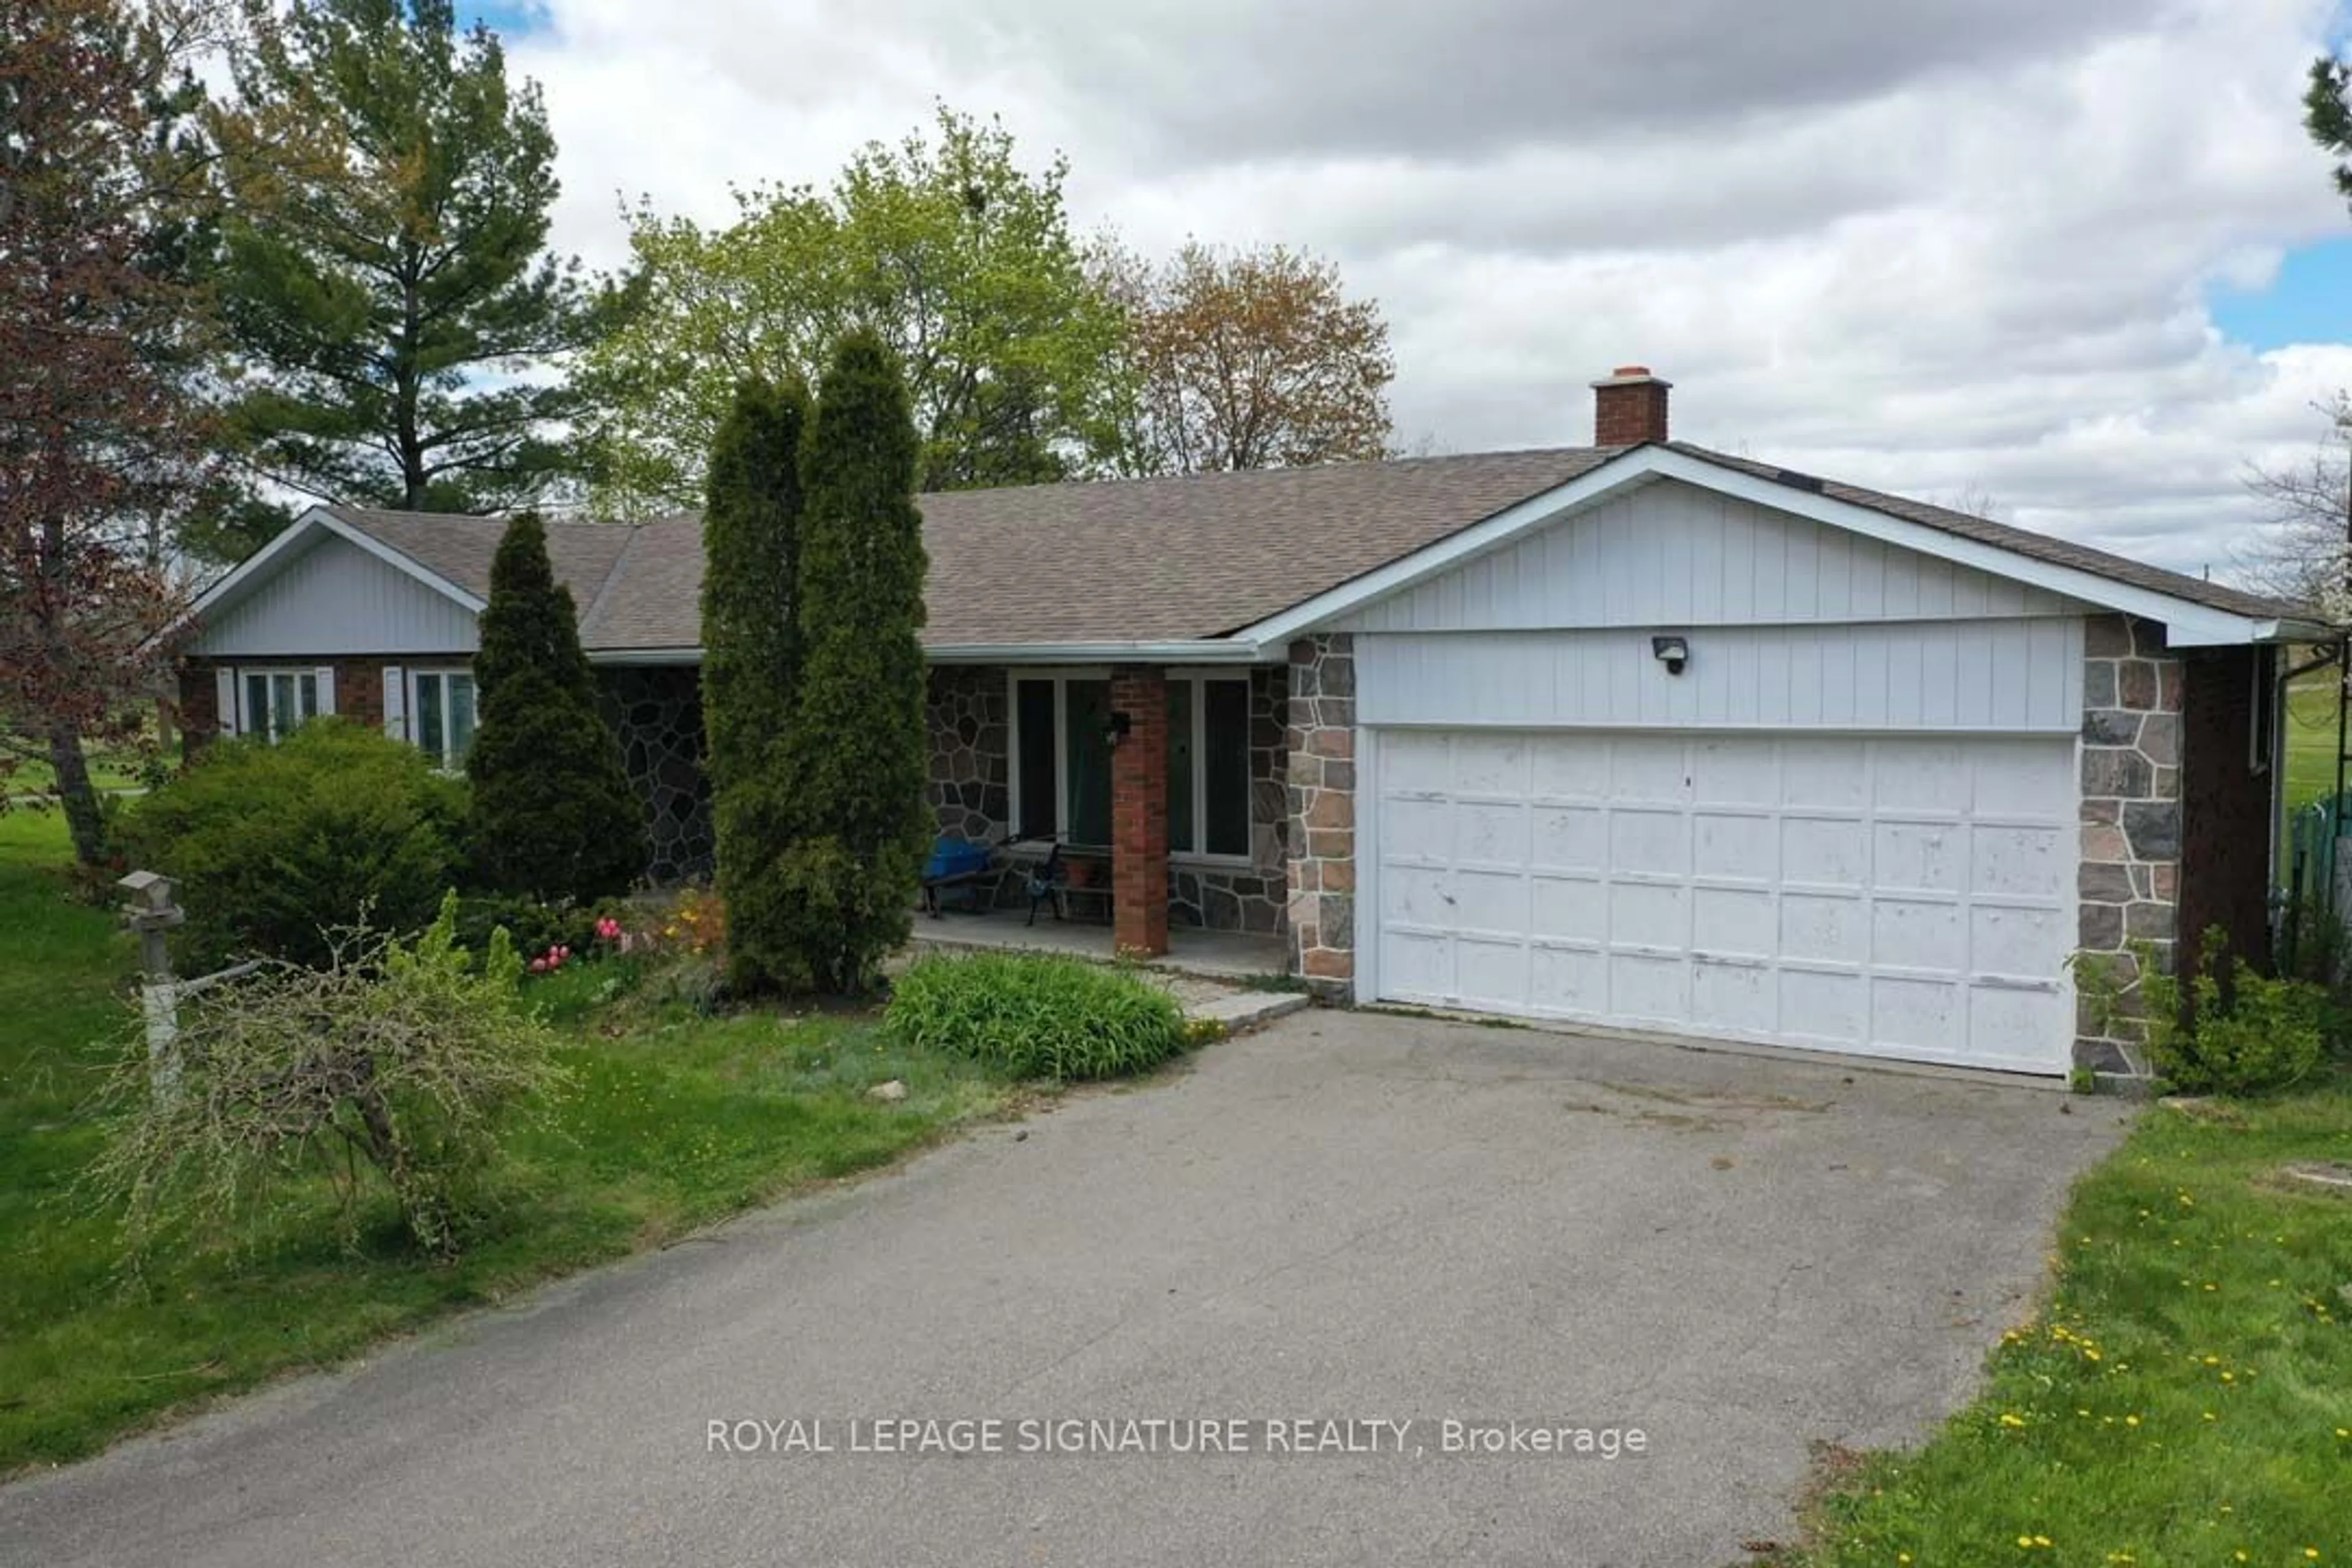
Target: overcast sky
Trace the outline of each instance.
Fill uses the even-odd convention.
[[[1678,436],[1936,500],[1990,495],[2010,520],[2184,570],[2225,573],[2257,513],[2242,489],[2248,464],[2306,459],[2324,424],[2311,405],[2352,381],[2352,223],[2299,124],[2303,72],[2341,23],[2330,0],[548,0],[475,6],[509,35],[511,66],[541,80],[562,153],[557,243],[604,266],[623,258],[622,193],[712,222],[727,216],[730,183],[825,181],[856,144],[927,124],[933,98],[1006,121],[1031,163],[1066,153],[1077,226],[1114,226],[1135,246],[1282,241],[1328,253],[1388,314],[1399,366],[1391,399],[1401,442],[1443,452],[1590,440],[1590,380],[1619,363],[1644,362],[1673,380]]]

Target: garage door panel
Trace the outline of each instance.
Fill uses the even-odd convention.
[[[1456,795],[1524,795],[1528,790],[1526,742],[1516,735],[1494,736],[1474,733],[1458,737],[1454,752],[1451,784]]]
[[[1836,1048],[1853,1048],[1865,1041],[1868,1009],[1868,984],[1859,973],[1782,968],[1779,972],[1780,1036],[1791,1042]]]
[[[1978,975],[1995,975],[2011,979],[2048,979],[2048,954],[2067,947],[2066,930],[2073,917],[2057,910],[1977,905],[1970,910],[1970,967]]]
[[[1454,859],[1462,864],[1486,863],[1508,866],[1516,869],[1524,868],[1531,856],[1528,826],[1528,808],[1523,805],[1472,801],[1455,804],[1454,826]]]
[[[1679,883],[1639,883],[1618,881],[1610,886],[1606,939],[1610,943],[1681,952],[1689,940],[1688,888]]]
[[[2058,899],[2074,875],[2070,836],[2055,828],[1978,825],[1970,831],[1971,891],[1978,894]]]
[[[1686,1020],[1685,961],[1680,957],[1611,952],[1608,958],[1609,1015],[1636,1025],[1671,1028]]]
[[[1861,889],[1868,878],[1870,867],[1869,828],[1860,820],[1788,817],[1780,824],[1780,862],[1784,881],[1810,886]]]
[[[1530,864],[1540,869],[1572,869],[1600,871],[1608,864],[1608,823],[1606,811],[1600,807],[1538,806],[1531,813]]]
[[[1423,794],[1442,796],[1448,793],[1452,780],[1452,751],[1449,738],[1444,732],[1402,731],[1389,733],[1382,742],[1381,755],[1381,785],[1385,791],[1400,794]]]
[[[1618,809],[1611,813],[1609,870],[1621,874],[1680,877],[1688,875],[1689,823],[1681,811],[1645,806]]]
[[[1963,986],[1956,981],[1894,976],[1881,973],[1871,977],[1871,1039],[1874,1044],[1930,1058],[1957,1058],[1960,1053]]]
[[[1969,994],[1969,1032],[1967,1055],[1972,1059],[2032,1068],[2031,1043],[2073,1032],[2073,1000],[2054,987],[2037,991],[1978,985]]]
[[[1933,1060],[2061,1073],[2070,1056],[2074,994],[2063,965],[2072,946],[2077,810],[2073,740],[1717,734],[1381,731],[1373,755],[1374,951],[1381,995],[1623,1026]]]
[[[1780,742],[1781,804],[1786,807],[1858,811],[1866,805],[1868,786],[1865,742],[1843,739],[1790,739]]]
[[[1696,958],[1691,967],[1692,1022],[1705,1029],[1744,1038],[1769,1037],[1777,1031],[1777,996],[1772,970],[1767,964],[1727,963]]]
[[[1444,934],[1405,931],[1391,928],[1382,932],[1378,957],[1386,994],[1409,1000],[1443,1001],[1453,995],[1452,938]]]
[[[1776,757],[1769,751],[1759,751],[1751,738],[1694,742],[1690,772],[1693,801],[1701,805],[1777,805],[1780,786]]]
[[[1385,923],[1448,929],[1456,922],[1450,888],[1453,873],[1444,868],[1384,862],[1379,879],[1381,915]]]
[[[1444,798],[1390,797],[1380,802],[1382,854],[1400,860],[1444,862],[1452,857],[1454,807]]]
[[[1601,799],[1610,794],[1610,748],[1607,740],[1580,732],[1568,735],[1546,735],[1534,740],[1529,748],[1530,794],[1536,799]]]
[[[1721,956],[1742,956],[1767,961],[1775,952],[1778,921],[1775,895],[1769,889],[1731,889],[1703,887],[1694,889],[1691,944],[1695,952]]]
[[[1538,940],[1601,942],[1608,930],[1608,886],[1598,878],[1553,877],[1538,874],[1530,878],[1531,910],[1530,935]]]
[[[1946,812],[1957,817],[1969,811],[1973,793],[1971,758],[1962,743],[1908,741],[1883,742],[1870,773],[1874,781],[1873,803],[1879,810]]]
[[[1871,903],[1872,933],[1869,956],[1873,966],[1944,972],[1957,976],[1969,967],[1968,931],[1959,904],[1879,897]]]
[[[1686,744],[1679,738],[1632,736],[1619,736],[1611,742],[1608,798],[1623,805],[1671,805],[1678,808],[1687,796]]]
[[[1973,812],[1979,816],[2038,817],[2047,815],[2050,802],[2072,797],[2075,785],[2075,763],[2071,749],[2041,742],[1990,742],[1975,753]]]
[[[1455,939],[1455,993],[1465,1005],[1514,1010],[1527,1006],[1528,950],[1520,940],[1491,941],[1465,934]]]
[[[1869,961],[1867,906],[1857,897],[1841,893],[1812,894],[1783,891],[1780,906],[1779,952],[1790,959],[1825,961],[1862,965]]]
[[[1607,955],[1597,951],[1554,948],[1538,945],[1529,950],[1528,1006],[1531,1011],[1599,1019],[1610,1013],[1607,982]]]
[[[1874,827],[1873,879],[1880,889],[1958,893],[1967,884],[1969,839],[1964,829],[1954,824],[1879,820]]]
[[[1747,879],[1768,885],[1777,878],[1780,864],[1777,824],[1770,816],[1711,814],[1701,811],[1694,816],[1692,844],[1694,875],[1719,879]]]
[[[1529,885],[1523,870],[1489,870],[1465,867],[1454,871],[1449,891],[1454,902],[1449,924],[1465,932],[1508,933],[1514,940],[1523,940],[1530,924]]]

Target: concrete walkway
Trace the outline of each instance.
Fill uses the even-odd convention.
[[[1171,1082],[1077,1096],[1021,1127],[991,1127],[895,1174],[783,1207],[395,1349],[342,1374],[304,1380],[78,1468],[0,1489],[0,1559],[21,1563],[239,1568],[321,1564],[971,1564],[1295,1563],[1730,1564],[1745,1539],[1786,1537],[1814,1441],[1864,1447],[1913,1440],[1969,1393],[1986,1348],[2029,1307],[2063,1188],[2119,1135],[2116,1107],[2036,1092],[1415,1019],[1311,1011],[1210,1051]],[[1239,1422],[1250,1454],[929,1457],[711,1452],[711,1423],[815,1421],[845,1451],[853,1419],[964,1417]],[[1446,1419],[1642,1429],[1640,1457],[1444,1456]],[[1267,1452],[1274,1421],[1345,1419],[1356,1453]]]

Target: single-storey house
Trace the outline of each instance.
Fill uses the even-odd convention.
[[[1982,519],[1671,440],[1667,383],[1635,366],[1599,381],[1592,446],[925,496],[934,799],[943,831],[979,840],[1049,837],[1106,855],[1117,943],[1162,952],[1171,921],[1283,935],[1293,969],[1328,994],[2046,1074],[2130,1068],[2126,1049],[2079,1019],[2067,959],[2226,927],[2241,952],[2263,952],[2277,812],[2279,647],[2333,636],[2314,612]],[[189,732],[273,734],[313,713],[349,713],[457,763],[473,724],[470,659],[499,521],[320,505],[202,598],[181,689]],[[656,831],[656,877],[693,875],[709,857],[698,706],[699,528],[690,514],[635,524],[554,523],[550,542]]]

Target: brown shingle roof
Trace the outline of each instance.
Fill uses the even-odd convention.
[[[934,494],[919,498],[929,559],[927,646],[1176,642],[1214,638],[1268,617],[1602,466],[1624,448],[1576,447]],[[697,647],[702,555],[698,519],[683,514],[635,525],[555,521],[547,525],[551,563],[580,605],[583,644],[599,652]],[[1956,511],[1675,442],[1670,449],[1728,469],[1787,482],[1929,528],[2233,614],[2263,619],[2319,619],[2311,608],[2262,597]],[[337,515],[461,587],[483,596],[500,526],[497,520],[338,508]]]

